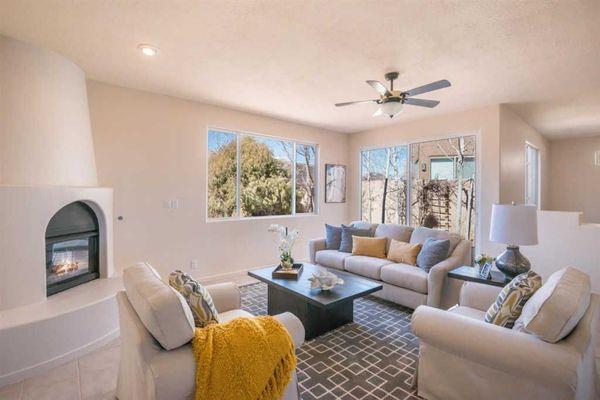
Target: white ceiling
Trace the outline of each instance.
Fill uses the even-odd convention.
[[[63,54],[80,65],[90,79],[240,109],[344,132],[356,132],[396,122],[498,103],[508,103],[542,132],[555,135],[580,134],[580,130],[600,132],[599,112],[600,96],[590,95],[600,90],[600,1],[539,0],[463,1],[413,0],[371,1],[341,0],[149,1],[0,0],[0,33],[35,43]],[[451,80],[453,87],[418,97],[441,100],[441,104],[434,110],[407,106],[403,113],[392,121],[384,117],[372,118],[376,105],[368,103],[339,109],[332,105],[337,102],[376,98],[374,91],[364,81],[368,79],[383,79],[383,74],[391,69],[402,72],[398,87],[408,89],[440,79]],[[582,93],[592,103],[569,114],[568,121],[556,121],[556,102],[577,99]],[[162,49],[158,57],[145,59],[135,47],[140,43],[150,43]]]

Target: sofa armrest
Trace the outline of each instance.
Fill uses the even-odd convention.
[[[326,239],[324,238],[317,238],[319,239],[315,239],[309,240],[308,244],[309,248],[309,257],[310,263],[315,264],[316,262],[316,252],[318,251],[325,250],[326,248]]]
[[[241,308],[241,299],[240,292],[236,284],[229,282],[217,284],[205,286],[212,298],[214,304],[218,312],[224,312]]]
[[[466,282],[462,285],[460,293],[459,302],[460,306],[465,306],[485,312],[494,302],[502,288],[500,287],[484,284],[472,282]]]
[[[533,335],[516,331],[450,312],[420,305],[413,314],[411,325],[414,334],[419,337],[422,344],[427,344],[447,353],[511,375],[523,377],[541,382],[561,383],[575,388],[577,382],[577,369],[580,357],[573,347],[565,344],[552,344],[544,342]]]
[[[462,240],[458,245],[450,257],[432,267],[429,272],[428,277],[428,284],[427,305],[433,307],[440,308],[442,300],[442,292],[444,287],[444,283],[448,272],[462,265],[464,261],[464,253],[470,251],[470,241]]]
[[[301,321],[293,314],[289,312],[286,312],[273,316],[278,320],[285,326],[289,333],[296,349],[304,343],[305,337],[305,330],[303,325]]]

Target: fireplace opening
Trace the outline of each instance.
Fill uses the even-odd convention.
[[[51,219],[46,230],[46,275],[47,295],[49,296],[90,281],[99,278],[99,228],[97,216],[89,206],[82,202],[74,202],[60,209]]]

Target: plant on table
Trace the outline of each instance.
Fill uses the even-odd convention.
[[[280,262],[283,269],[289,270],[293,267],[294,261],[292,255],[292,250],[295,243],[300,233],[295,229],[289,229],[288,227],[277,224],[272,224],[268,229],[269,232],[277,233],[279,241]]]

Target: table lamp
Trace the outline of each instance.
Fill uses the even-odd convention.
[[[493,204],[492,211],[490,233],[489,239],[493,242],[503,243],[507,245],[507,249],[500,255],[496,259],[496,267],[508,277],[513,277],[522,273],[529,271],[531,267],[529,260],[519,252],[519,245],[534,245],[538,244],[537,226],[537,207],[528,205],[518,205],[514,204]]]

